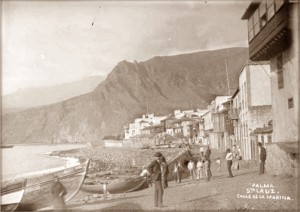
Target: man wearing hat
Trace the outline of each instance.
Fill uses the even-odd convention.
[[[259,175],[264,174],[265,165],[266,155],[266,149],[263,147],[261,142],[257,142],[259,143],[257,144],[260,149],[260,155],[259,153],[260,157],[260,170]]]
[[[156,152],[154,156],[156,158],[148,165],[147,169],[152,179],[154,186],[154,206],[157,207],[163,207],[163,191],[162,184],[161,167],[160,163],[161,161],[162,155],[160,152]]]

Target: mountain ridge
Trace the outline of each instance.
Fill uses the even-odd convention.
[[[230,84],[231,88],[238,88],[238,76],[242,67],[245,63],[248,55],[248,48],[234,48],[206,51],[169,56],[157,56],[145,61],[139,62],[120,61],[108,75],[92,92],[54,104],[34,109],[30,109],[20,112],[5,114],[3,118],[3,142],[8,143],[23,143],[34,142],[53,143],[76,142],[85,142],[93,140],[99,140],[105,136],[122,134],[124,126],[148,111],[157,114],[170,114],[176,109],[205,109],[216,96],[228,95],[225,61],[226,60]],[[234,90],[230,90],[232,95]]]
[[[96,75],[92,76],[89,76],[73,82],[68,82],[55,85],[51,86],[35,87],[25,88],[9,94],[2,96],[2,103],[3,113],[6,113],[16,111],[20,111],[28,108],[35,107],[52,104],[66,100],[75,96],[78,96],[92,91],[99,83],[105,79],[105,77],[100,75]]]

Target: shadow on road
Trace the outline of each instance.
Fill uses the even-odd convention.
[[[136,198],[148,196],[149,195],[138,195],[140,196],[124,197],[117,198],[111,199],[102,199],[97,201],[89,202],[84,202],[73,204],[68,205],[68,209],[69,207],[70,209],[84,205],[87,206],[85,205],[90,205],[101,204],[110,203],[119,202],[121,200],[125,200],[136,199]]]

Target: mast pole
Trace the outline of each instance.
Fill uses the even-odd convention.
[[[226,58],[225,60],[225,67],[227,78],[227,79],[228,93],[230,97],[230,92],[229,79],[227,67]]]

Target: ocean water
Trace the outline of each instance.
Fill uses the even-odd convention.
[[[84,144],[60,144],[56,145],[16,145],[12,148],[5,148],[1,149],[1,179],[12,179],[29,176],[45,173],[54,172],[52,171],[63,169],[63,168],[73,166],[78,164],[78,160],[74,158],[67,158],[51,157],[46,155],[53,151],[56,151],[74,149],[83,147],[87,146]]]

